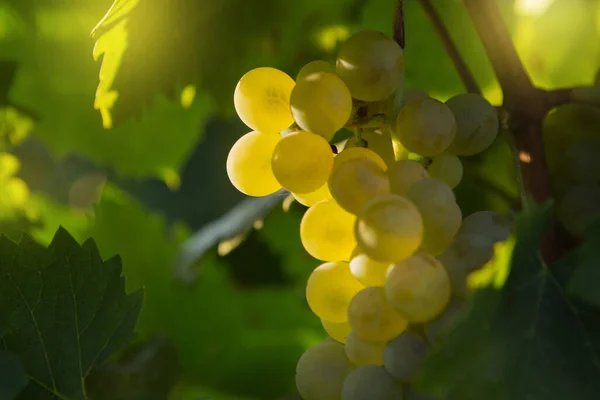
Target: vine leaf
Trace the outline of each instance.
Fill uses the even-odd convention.
[[[26,370],[30,382],[18,398],[27,399],[87,399],[84,380],[93,367],[100,365],[108,356],[127,342],[135,326],[142,304],[143,292],[139,291],[126,295],[121,270],[121,261],[117,256],[103,263],[93,240],[88,240],[81,247],[64,228],[59,228],[48,248],[42,247],[25,235],[18,244],[0,235],[0,325],[1,345],[8,351],[18,356]]]
[[[577,302],[567,294],[565,287],[571,272],[578,269],[577,257],[568,257],[550,266],[545,265],[538,252],[539,242],[551,217],[551,207],[533,206],[519,217],[515,243],[510,264],[510,274],[502,289],[488,287],[475,293],[470,303],[469,311],[448,335],[442,345],[433,351],[419,379],[419,387],[441,400],[475,399],[552,400],[571,398],[582,400],[596,399],[600,389],[600,369],[598,340],[600,336],[600,310]],[[597,289],[599,282],[597,278],[594,284]]]
[[[23,388],[27,385],[28,381],[26,373],[24,368],[17,357],[14,355],[4,351],[0,351],[0,399],[14,399]]]

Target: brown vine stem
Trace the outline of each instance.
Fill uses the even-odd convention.
[[[430,0],[419,0],[426,14],[430,20],[446,51],[453,63],[467,91],[471,93],[481,94],[481,91],[473,75],[465,62],[461,56],[459,51],[448,30],[443,21]]]
[[[578,87],[566,88],[548,91],[546,94],[546,106],[548,110],[562,105],[575,103],[592,105],[596,106],[600,106],[600,86],[582,86]]]
[[[393,28],[393,35],[394,39],[399,45],[403,50],[405,47],[405,34],[404,11],[404,0],[397,0]]]

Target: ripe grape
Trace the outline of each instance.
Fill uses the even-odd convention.
[[[564,194],[559,206],[558,213],[558,218],[564,226],[567,231],[575,238],[583,238],[587,227],[592,222],[600,216],[600,188],[597,184],[582,184],[568,188]]]
[[[399,160],[389,166],[388,175],[390,182],[390,188],[392,193],[403,196],[406,196],[412,184],[423,179],[429,178],[429,175],[426,169],[419,163],[413,160]]]
[[[348,336],[345,345],[346,354],[349,360],[357,366],[368,365],[383,365],[383,354],[386,343],[384,342],[369,342],[359,337],[355,332],[351,332]]]
[[[370,129],[372,130],[364,130],[361,135],[361,138],[368,143],[366,147],[379,155],[388,166],[394,162],[395,158],[391,135],[388,129],[384,129],[383,131]],[[347,140],[344,146],[344,149],[358,147],[358,140],[356,136],[353,136]]]
[[[421,245],[423,233],[423,220],[416,206],[406,199],[397,195],[391,194],[375,198],[364,205],[355,223],[355,237],[361,249],[371,258],[377,261],[391,263],[405,259],[414,253]]]
[[[479,95],[471,93],[467,93],[458,95],[449,99],[446,103],[454,115],[456,122],[456,134],[453,141],[448,148],[448,152],[458,155],[466,156],[476,154],[481,152],[488,148],[494,141],[499,130],[499,120],[495,109],[485,98]]]
[[[387,373],[383,367],[372,365],[365,365],[356,368],[348,374],[343,384],[342,391],[341,400],[403,400],[403,395],[402,386],[398,383]]]
[[[352,274],[365,286],[378,286],[383,287],[385,282],[386,275],[390,265],[389,263],[384,263],[373,260],[361,251],[358,246],[353,252],[350,262],[350,269]]]
[[[432,98],[422,98],[407,102],[398,114],[396,122],[396,135],[404,147],[411,152],[419,154],[423,156],[434,156],[439,154],[446,150],[455,137],[456,127],[456,121],[451,111],[444,103]]]
[[[322,326],[329,336],[338,342],[342,343],[346,342],[347,338],[351,331],[350,325],[348,321],[342,322],[334,322],[328,321],[321,319]]]
[[[425,336],[432,346],[439,345],[444,337],[446,336],[467,310],[466,309],[467,303],[463,300],[452,298],[446,308],[438,317],[424,325]]]
[[[332,199],[332,197],[328,187],[328,183],[326,183],[316,190],[309,193],[303,194],[296,193],[292,192],[292,194],[296,201],[305,206],[310,207],[319,202],[323,200]]]
[[[356,159],[368,159],[371,161],[375,162],[378,166],[384,170],[387,170],[387,166],[384,160],[377,153],[370,149],[362,147],[353,147],[349,148],[346,148],[336,156],[334,158],[334,162],[333,171],[339,166],[348,161]]]
[[[484,266],[493,256],[493,243],[489,238],[475,234],[461,234],[456,236],[448,248],[438,259],[442,264],[446,270],[452,284],[453,293],[458,296],[463,297],[467,296],[467,288],[466,281],[469,274],[474,271]]]
[[[298,391],[304,400],[340,400],[340,394],[345,380],[348,375],[355,367],[347,358],[345,352],[344,345],[333,341],[325,341],[310,348],[303,353],[297,363],[295,380]]]
[[[320,265],[312,272],[308,280],[306,288],[306,298],[309,306],[313,313],[323,320],[334,323],[341,323],[348,320],[348,306],[355,295],[364,287],[351,275],[348,263],[342,262],[328,262]]]
[[[237,114],[244,123],[253,130],[265,133],[278,133],[293,124],[293,118],[290,109],[290,97],[295,84],[294,80],[284,72],[271,67],[261,67],[252,70],[243,75],[236,87],[234,93],[234,103]]]
[[[600,164],[598,160],[600,157],[600,137],[590,137],[579,140],[567,149],[565,157],[564,167],[573,182],[584,183],[600,183]]]
[[[486,237],[494,242],[507,240],[509,236],[511,228],[511,222],[507,217],[492,211],[479,211],[468,216],[464,219],[457,235],[466,234],[474,234]]]
[[[300,228],[300,235],[303,246],[310,255],[315,258],[324,261],[334,261],[349,260],[356,243],[354,236],[353,227],[355,223],[356,217],[343,209],[332,199],[328,199],[315,204],[306,211],[301,221]]]
[[[426,355],[428,351],[428,345],[422,337],[413,331],[406,331],[389,342],[385,347],[383,355],[385,369],[394,378],[402,382],[411,382],[422,367]]]
[[[323,137],[304,131],[299,131],[285,136],[278,143],[273,152],[272,161],[272,169],[276,179],[287,191],[298,193],[309,193],[318,189],[326,182],[333,167],[333,153],[329,144]]]
[[[455,188],[461,181],[463,174],[463,167],[459,158],[453,154],[447,153],[443,153],[434,157],[431,164],[428,168],[428,172],[431,178],[435,178],[446,182],[451,188]]]
[[[246,134],[236,141],[229,152],[226,163],[226,167],[228,176],[233,185],[241,192],[249,196],[265,196],[274,193],[282,187],[274,176],[271,164],[271,158],[274,150],[282,136],[254,131]]]
[[[442,264],[432,256],[422,253],[418,253],[399,263],[393,265],[388,272],[385,287],[385,291],[387,299],[397,312],[410,322],[415,323],[424,323],[433,319],[440,314],[449,302],[451,294],[451,286],[449,278]]]
[[[386,172],[374,162],[366,158],[364,159],[353,159],[345,162],[333,170],[328,180],[329,189],[333,197],[343,209],[353,214],[358,214],[359,210],[370,200],[375,197],[381,195],[388,194],[390,190],[389,185],[389,181]]]
[[[353,97],[359,100],[371,102],[385,99],[393,94],[396,89],[400,87],[403,79],[404,65],[404,57],[402,48],[391,38],[381,32],[371,31],[361,31],[350,37],[341,47],[336,63],[336,71],[349,87]]]
[[[348,320],[352,328],[353,332],[366,341],[377,342],[386,342],[403,332],[407,326],[407,321],[399,315],[388,302],[383,287],[366,287],[356,294],[350,303],[348,310]]]
[[[323,136],[328,142],[332,139],[336,132],[348,122],[352,111],[352,100],[349,90],[341,79],[336,75],[330,73],[318,72],[309,75],[298,81],[291,94],[290,103],[294,120],[302,129]]]
[[[296,77],[296,82],[314,73],[321,72],[331,73],[335,74],[336,73],[335,69],[335,65],[329,62],[321,60],[316,60],[308,63],[303,66],[298,73]]]

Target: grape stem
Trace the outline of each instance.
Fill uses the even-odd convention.
[[[393,31],[393,35],[394,39],[403,50],[405,47],[405,34],[404,11],[404,0],[397,0],[396,7],[396,11],[394,19]]]

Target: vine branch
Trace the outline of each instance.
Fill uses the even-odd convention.
[[[581,86],[579,87],[565,88],[548,91],[546,93],[546,104],[547,110],[563,105],[575,103],[582,104],[587,104],[596,106],[600,106],[600,86]]]
[[[397,0],[393,28],[393,35],[394,39],[399,45],[403,50],[405,47],[405,34],[404,11],[404,0]]]

